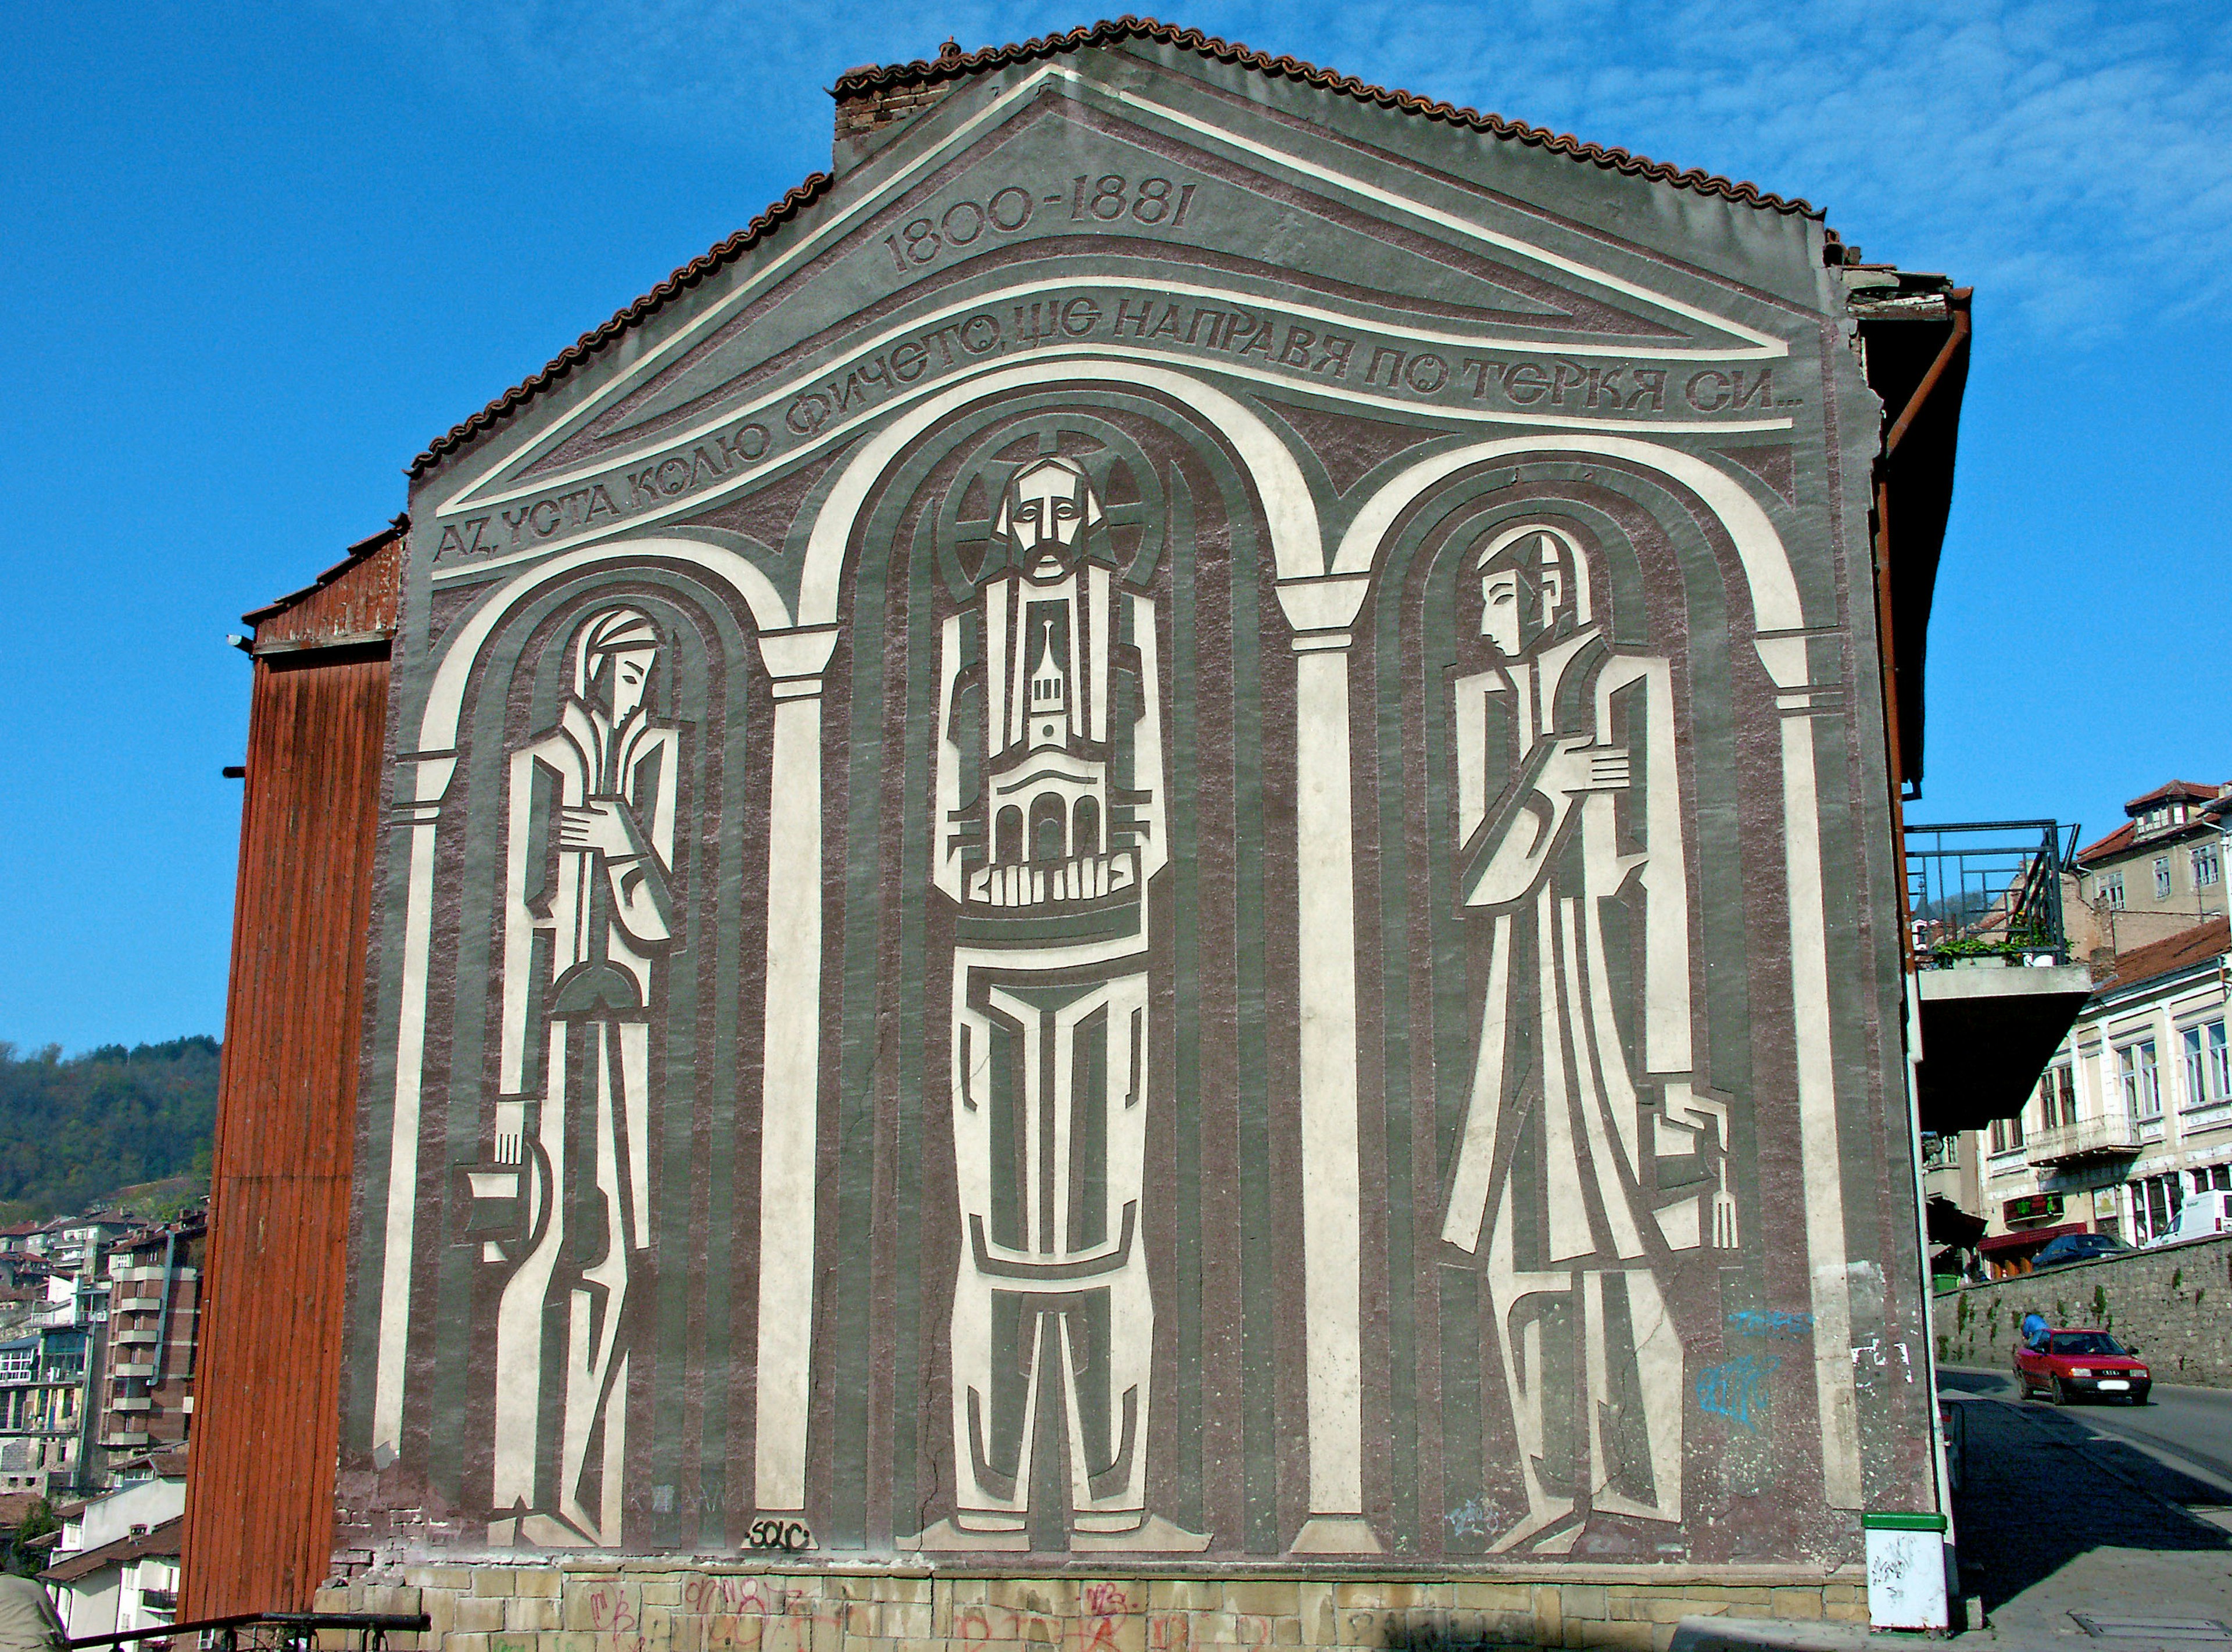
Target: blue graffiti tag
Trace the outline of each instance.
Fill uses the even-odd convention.
[[[1746,1355],[1702,1372],[1696,1383],[1699,1405],[1702,1411],[1727,1417],[1755,1433],[1755,1411],[1761,1407],[1765,1383],[1782,1362],[1781,1357]]]
[[[1811,1313],[1772,1311],[1744,1310],[1730,1312],[1726,1317],[1729,1326],[1738,1335],[1779,1339],[1802,1339],[1811,1337],[1814,1318]]]
[[[1495,1513],[1483,1500],[1476,1497],[1447,1512],[1445,1519],[1453,1536],[1483,1536],[1489,1534]]]

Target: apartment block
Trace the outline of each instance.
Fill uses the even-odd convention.
[[[97,1443],[108,1452],[146,1452],[187,1441],[193,1409],[192,1390],[202,1301],[202,1272],[206,1237],[206,1214],[197,1211],[178,1222],[146,1229],[116,1247],[110,1254],[109,1358],[103,1384]]]
[[[91,1326],[71,1325],[41,1327],[27,1335],[0,1344],[0,1493],[29,1493],[44,1496],[76,1483],[84,1443],[84,1387],[93,1334]]]
[[[2187,1194],[2232,1186],[2232,1049],[2228,1049],[2228,924],[2221,917],[2119,956],[2050,1061],[2020,1113],[1931,1150],[1931,1192],[1944,1191],[1987,1220],[1981,1253],[1993,1273],[2022,1272],[2040,1247],[2061,1234],[2099,1232],[2141,1245],[2166,1233]]]

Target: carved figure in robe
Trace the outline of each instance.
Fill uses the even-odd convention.
[[[1467,1114],[1445,1211],[1443,1240],[1484,1259],[1503,1384],[1515,1422],[1528,1511],[1492,1546],[1565,1553],[1593,1513],[1680,1519],[1684,1357],[1661,1281],[1674,1254],[1738,1243],[1737,1207],[1727,1189],[1727,1105],[1700,1090],[1694,1068],[1690,955],[1691,890],[1684,846],[1672,677],[1669,660],[1615,645],[1583,548],[1563,528],[1535,523],[1497,533],[1477,552],[1487,667],[1455,682],[1458,893],[1486,932],[1486,981]]]
[[[470,1170],[483,1260],[503,1270],[494,1357],[493,1496],[488,1540],[494,1545],[613,1546],[621,1539],[631,1291],[650,1248],[649,1139],[651,1018],[659,1001],[665,959],[678,939],[672,889],[679,729],[656,715],[653,689],[665,649],[652,618],[632,606],[594,611],[573,632],[571,687],[554,726],[520,746],[509,759],[500,1071],[489,1162]]]
[[[996,553],[967,609],[943,621],[933,878],[956,911],[951,989],[951,1092],[962,1236],[951,1327],[956,1512],[914,1539],[921,1548],[1020,1550],[1027,1545],[1041,1420],[1049,1406],[1064,1454],[1072,1548],[1199,1549],[1207,1541],[1150,1513],[1145,1487],[1154,1318],[1143,1232],[1150,1054],[1149,889],[1168,859],[1155,603],[1122,586],[1105,547],[1104,508],[1085,469],[1051,454],[1021,466],[1005,487],[992,533]]]

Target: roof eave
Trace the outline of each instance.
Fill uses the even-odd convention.
[[[1366,82],[1287,55],[1275,57],[1188,29],[1129,15],[1025,42],[905,63],[847,70],[829,90],[837,100],[902,85],[952,80],[1062,53],[1133,39],[1152,40],[1439,122],[1484,132],[1571,157],[1580,162],[1781,214],[1820,220],[1825,214],[1802,198],[1788,198],[1695,168],[1684,170],[1615,147],[1607,147],[1486,113]],[[413,482],[426,476],[680,295],[736,260],[824,195],[834,181],[834,172],[813,173],[748,224],[568,347],[542,368],[438,437],[406,468]]]

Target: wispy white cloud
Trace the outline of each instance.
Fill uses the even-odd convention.
[[[2037,335],[2115,335],[2135,314],[2157,318],[2222,303],[2232,287],[2232,16],[2212,6],[2119,6],[2099,0],[1983,0],[1953,7],[1913,0],[1677,0],[1648,8],[1606,0],[1515,0],[1497,6],[1389,0],[1296,5],[1262,3],[1205,4],[1180,21],[1385,82],[1809,198],[1869,254],[1972,282],[2002,322]],[[827,128],[822,88],[849,64],[932,53],[949,31],[970,48],[1069,27],[1087,17],[1044,4],[869,3],[840,9],[652,0],[560,5],[547,0],[407,0],[357,19],[477,87],[542,87],[546,107],[649,129],[681,147],[769,146],[808,167]]]

